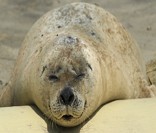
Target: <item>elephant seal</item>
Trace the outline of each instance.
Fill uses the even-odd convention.
[[[10,82],[6,85],[1,94],[1,106],[22,105],[27,105],[34,104],[50,119],[62,126],[71,127],[80,124],[88,118],[102,105],[113,100],[147,97],[155,96],[155,90],[148,84],[145,70],[145,66],[137,44],[118,21],[115,17],[103,9],[94,5],[83,3],[72,3],[51,11],[47,13],[36,22],[28,33],[19,52],[16,64]]]

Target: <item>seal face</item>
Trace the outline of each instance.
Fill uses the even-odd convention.
[[[103,104],[113,100],[155,96],[156,94],[149,86],[146,81],[145,66],[142,60],[137,44],[126,31],[124,27],[119,23],[115,17],[103,9],[94,5],[83,3],[73,3],[49,12],[42,17],[36,22],[27,35],[20,50],[11,80],[7,86],[7,90],[12,90],[7,94],[3,95],[3,100],[0,101],[0,106],[5,105],[27,105],[34,104],[50,119],[60,125],[68,127],[76,126],[84,121],[88,118]],[[5,98],[10,95],[9,100]]]
[[[96,80],[94,76],[93,69],[94,65],[89,64],[96,59],[92,58],[92,52],[91,54],[92,49],[89,49],[85,43],[79,36],[68,35],[64,34],[61,34],[55,38],[52,42],[51,46],[43,50],[44,55],[42,60],[38,66],[45,66],[40,68],[40,76],[37,84],[41,84],[39,89],[44,97],[36,102],[38,106],[42,106],[43,110],[46,110],[46,115],[53,120],[59,124],[66,126],[72,125],[76,125],[79,123],[84,121],[84,116],[88,116],[90,108],[95,107],[97,103],[93,101],[95,98],[89,98],[94,96],[96,90],[95,88]],[[43,105],[37,102],[41,100]]]

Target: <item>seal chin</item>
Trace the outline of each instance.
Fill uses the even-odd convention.
[[[63,115],[62,118],[63,120],[68,121],[69,121],[74,118],[72,115]]]
[[[84,109],[79,112],[76,113],[78,114],[75,114],[76,112],[65,113],[60,115],[61,116],[55,118],[58,120],[67,121],[70,121],[74,119],[79,119],[82,115],[84,111]]]
[[[82,122],[81,118],[83,113],[78,117],[74,117],[73,115],[64,115],[59,119],[54,119],[56,120],[53,119],[58,125],[66,127],[72,127],[77,125],[81,123]]]
[[[75,108],[70,106],[66,107],[64,108],[66,109],[61,109],[61,108],[58,110],[63,110],[61,112],[56,114],[56,113],[54,114],[53,112],[53,118],[50,118],[53,120],[59,125],[67,127],[70,127],[80,124],[81,122],[82,117],[85,111],[85,103],[82,108],[81,106],[81,110],[79,107]]]

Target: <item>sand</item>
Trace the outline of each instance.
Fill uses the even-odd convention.
[[[75,2],[76,0],[33,0],[0,0],[0,87],[5,84],[6,84],[9,78],[17,56],[19,48],[26,34],[36,20],[42,15],[48,11],[55,8],[63,5],[67,3]],[[99,5],[115,15],[131,34],[135,38],[139,45],[143,56],[146,63],[153,58],[156,58],[156,0],[95,0],[97,1],[91,0],[84,0],[84,2],[93,3]],[[145,121],[148,119],[142,119],[136,115],[136,119],[134,121],[140,118],[138,123],[132,123],[131,127],[129,122],[127,125],[121,120],[124,120],[126,116],[121,118],[118,123],[117,121],[113,124],[119,124],[122,122],[120,127],[125,127],[125,129],[121,129],[120,133],[124,132],[126,129],[131,131],[130,133],[139,133],[148,132],[153,133],[150,129],[150,125]],[[9,118],[11,117],[10,113],[12,110],[16,117],[18,117],[18,111],[21,109],[30,109],[29,121],[31,121],[31,117],[32,109],[29,107],[24,108],[20,107],[10,108],[0,109],[0,126],[3,121],[9,129],[4,133],[11,132],[12,128],[11,124],[6,124],[7,120],[5,116]],[[148,98],[149,102],[145,103],[149,106],[149,110],[146,110],[146,107],[141,106],[141,110],[137,109],[140,103],[136,101],[136,103],[133,107],[133,102],[127,102],[130,106],[132,111],[139,111],[144,110],[146,117],[151,113],[148,120],[151,124],[151,128],[153,128],[152,124],[156,123],[156,117],[152,118],[151,115],[156,116],[154,113],[149,111],[156,109],[152,107],[151,102],[156,102],[155,100],[149,100]],[[110,124],[109,126],[110,130],[114,129],[115,131],[119,128]],[[139,126],[140,127],[139,131],[135,130],[134,125],[135,127]],[[119,102],[119,106],[121,106],[126,102]],[[19,122],[15,125],[14,129],[16,129],[17,124],[21,124],[19,118]],[[1,125],[0,127],[0,132],[4,131]],[[142,131],[146,126],[148,127],[147,130]],[[131,119],[132,114],[127,113]],[[121,115],[116,118],[118,119],[123,115]],[[127,129],[126,126],[129,126],[130,129]],[[108,107],[105,111],[109,111]],[[25,112],[29,114],[29,110]],[[23,115],[24,118],[28,115]],[[141,120],[145,122],[146,123],[142,123]],[[108,123],[105,121],[104,125]],[[111,133],[108,129],[107,132]],[[115,108],[118,105],[115,104]],[[15,121],[13,119],[11,122]],[[124,121],[127,123],[127,120]],[[112,117],[109,118],[112,119]]]

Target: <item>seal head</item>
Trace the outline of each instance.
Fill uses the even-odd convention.
[[[76,36],[63,34],[56,37],[48,46],[44,48],[42,52],[44,55],[38,66],[43,66],[38,68],[40,75],[36,76],[38,83],[35,83],[41,88],[34,87],[36,90],[34,100],[38,106],[49,118],[53,120],[57,123],[64,126],[74,126],[79,124],[92,114],[98,106],[96,105],[101,102],[94,101],[95,97],[99,97],[97,92],[101,93],[96,89],[98,89],[97,82],[98,84],[98,79],[95,72],[96,70],[98,73],[98,65],[95,66],[92,62],[97,62],[96,56],[93,56],[94,53],[92,48],[86,47],[86,42],[82,41],[83,40]]]

